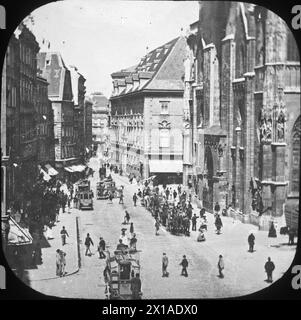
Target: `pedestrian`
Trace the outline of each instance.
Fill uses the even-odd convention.
[[[199,229],[199,233],[197,239],[198,242],[202,242],[206,240],[204,234],[203,228],[201,226]]]
[[[136,277],[133,277],[131,280],[131,285],[132,297],[134,300],[141,299],[141,294],[140,296],[141,290],[141,281],[138,273],[136,273]]]
[[[295,230],[293,228],[289,228],[288,232],[289,240],[288,245],[294,245]]]
[[[90,251],[90,247],[91,243],[94,247],[94,244],[88,232],[85,240],[86,251],[85,254],[86,257],[88,254],[88,250],[89,252],[90,257],[92,254],[91,249]]]
[[[133,222],[131,222],[130,229],[130,233],[133,234],[134,233],[134,229]]]
[[[158,219],[156,219],[155,223],[155,227],[156,231],[155,235],[159,235],[158,231],[159,233],[160,224]]]
[[[223,226],[222,221],[219,215],[217,215],[216,218],[215,223],[217,234],[220,234],[221,227]]]
[[[69,236],[69,235],[66,229],[65,230],[65,226],[63,226],[61,232],[60,231],[62,241],[62,245],[63,247],[66,243],[66,236],[70,237]]]
[[[177,193],[175,189],[173,192],[174,201],[176,199],[177,195]]]
[[[130,216],[127,210],[125,211],[124,224],[129,224],[130,218]]]
[[[61,250],[60,253],[61,270],[61,275],[59,276],[65,276],[66,274],[65,270],[66,264],[66,253]]]
[[[120,194],[119,204],[124,204],[123,197],[124,199],[123,191],[121,191]]]
[[[104,254],[106,243],[105,245],[105,241],[101,236],[100,239],[98,247],[99,257],[100,259],[105,258],[106,258],[106,255]]]
[[[271,226],[269,230],[268,237],[271,237],[276,238],[277,236],[276,230],[274,225],[274,221],[273,223],[272,221]]]
[[[168,277],[169,275],[168,270],[167,272],[168,262],[169,264],[168,258],[166,254],[167,253],[163,253],[162,262],[162,277]]]
[[[267,274],[267,279],[266,281],[270,283],[273,282],[272,276],[273,270],[274,272],[275,266],[273,262],[272,262],[270,257],[268,257],[268,261],[266,262],[264,267]]]
[[[134,193],[133,198],[134,205],[136,208],[137,197],[136,193]]]
[[[137,195],[141,198],[142,197],[142,193],[140,189],[138,189]]]
[[[188,262],[186,258],[186,255],[183,255],[183,258],[180,264],[182,267],[181,275],[186,276],[184,277],[188,277],[187,266],[188,268]]]
[[[56,274],[57,276],[61,276],[61,258],[60,251],[62,250],[58,249],[56,251]]]
[[[166,194],[167,201],[169,199],[170,191],[167,187],[165,194]]]
[[[122,250],[122,251],[128,248],[128,245],[127,245],[123,243],[122,239],[119,239],[119,243],[117,245],[116,250]]]
[[[196,225],[198,217],[197,218],[196,214],[194,214],[191,220],[192,220],[192,231],[196,231]]]
[[[222,271],[223,271],[224,267],[224,263],[223,256],[221,255],[219,255],[218,266],[217,264],[219,272],[219,276],[220,278],[224,278],[224,275]]]
[[[220,206],[218,202],[216,202],[214,209],[215,210],[215,214],[218,215],[220,210]]]
[[[137,241],[136,235],[134,232],[133,235],[131,239],[130,240],[130,248],[136,251],[136,247]]]
[[[68,196],[67,201],[69,210],[71,207],[71,196]]]
[[[253,233],[252,233],[248,236],[249,252],[253,252],[254,250],[255,237]]]
[[[113,203],[113,196],[111,192],[109,194],[109,199],[110,203]]]

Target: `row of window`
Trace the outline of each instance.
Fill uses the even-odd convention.
[[[29,65],[33,68],[35,68],[36,63],[35,56],[31,48],[24,46],[24,44],[20,44],[20,58],[21,62],[23,62]]]
[[[62,137],[73,137],[74,133],[73,127],[69,126],[62,126]]]
[[[21,101],[34,102],[34,89],[35,89],[33,84],[23,79],[21,80],[20,81],[20,97]]]
[[[62,157],[63,159],[70,158],[74,157],[74,150],[73,146],[71,146],[63,145],[62,148]]]

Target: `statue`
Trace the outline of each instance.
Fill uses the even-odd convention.
[[[285,122],[286,120],[283,112],[281,111],[277,120],[277,137],[278,141],[283,141],[284,139],[284,128]]]

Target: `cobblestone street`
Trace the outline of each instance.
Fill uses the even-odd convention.
[[[140,206],[134,207],[132,203],[132,194],[137,190],[139,186],[129,184],[127,178],[112,174],[116,184],[125,186],[125,205],[118,204],[118,199],[114,199],[112,205],[106,200],[95,200],[94,211],[80,211],[73,208],[71,214],[66,213],[60,215],[60,222],[55,228],[55,239],[50,241],[51,247],[43,249],[43,264],[39,269],[30,271],[31,285],[34,289],[46,294],[61,297],[100,299],[105,299],[104,292],[105,288],[102,274],[105,264],[105,260],[98,257],[97,248],[98,240],[101,235],[106,241],[109,250],[115,249],[121,231],[125,208],[129,211],[138,240],[137,247],[140,251],[141,273],[143,299],[186,298],[211,298],[239,296],[252,293],[267,287],[264,265],[269,255],[276,265],[273,277],[275,282],[288,269],[295,253],[295,246],[287,246],[287,236],[280,235],[276,238],[268,238],[266,231],[256,231],[257,227],[249,224],[243,224],[228,217],[223,217],[223,229],[220,235],[216,235],[212,215],[208,213],[208,231],[206,235],[206,241],[200,243],[196,241],[197,233],[192,231],[190,237],[172,235],[161,226],[159,236],[155,236],[154,219],[146,209]],[[63,224],[69,232],[68,244],[64,248],[67,253],[67,272],[71,273],[77,270],[75,217],[79,216],[81,247],[80,256],[82,265],[79,271],[63,278],[36,281],[37,278],[53,278],[55,274],[55,250],[59,243],[58,232]],[[162,278],[161,267],[162,252],[166,252],[169,259],[169,278]],[[89,232],[94,243],[91,256],[84,256],[84,238]],[[218,276],[217,263],[219,254],[224,255],[225,265],[225,278],[221,279]],[[180,276],[181,268],[179,264],[184,254],[187,256],[189,264],[187,278]],[[247,238],[251,230],[255,235],[255,253],[248,252]],[[95,174],[91,182],[93,191],[99,178]],[[95,169],[98,167],[98,160],[94,158],[89,165]]]

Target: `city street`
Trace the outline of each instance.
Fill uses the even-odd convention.
[[[274,281],[280,278],[290,265],[295,253],[295,246],[287,246],[288,237],[279,235],[275,238],[268,238],[266,231],[256,231],[258,227],[248,224],[243,224],[228,217],[223,217],[223,229],[220,235],[216,235],[212,215],[208,213],[208,231],[206,235],[206,242],[196,242],[197,232],[192,232],[190,237],[172,235],[161,226],[159,236],[155,235],[154,219],[148,211],[138,203],[137,207],[133,207],[132,198],[133,193],[137,191],[138,185],[130,185],[127,178],[112,174],[116,184],[125,186],[125,205],[118,204],[118,199],[114,199],[112,204],[107,200],[94,200],[94,211],[80,211],[73,208],[71,214],[63,213],[64,222],[68,229],[68,218],[71,224],[75,219],[75,215],[79,217],[81,246],[80,254],[82,266],[78,272],[63,278],[35,281],[31,281],[32,288],[48,295],[77,298],[105,299],[104,292],[105,288],[102,274],[106,260],[98,258],[97,247],[100,235],[104,238],[109,250],[115,249],[121,232],[125,208],[129,211],[138,241],[137,248],[140,252],[141,274],[143,299],[190,298],[211,298],[239,296],[255,292],[268,286],[265,279],[264,265],[269,255],[274,262],[276,267],[273,275]],[[92,248],[93,256],[84,256],[84,238],[89,232],[94,244]],[[96,171],[91,181],[91,186],[94,193],[98,177],[99,159],[92,158],[89,165]],[[169,261],[168,270],[170,274],[169,278],[162,278],[161,261],[163,251],[167,254]],[[225,267],[225,278],[219,279],[218,274],[217,263],[219,254],[224,255]],[[185,253],[189,263],[187,278],[180,275],[181,271],[179,264]],[[247,238],[251,230],[255,235],[255,253],[248,252],[248,245]],[[52,255],[53,266],[46,265],[54,275],[55,255],[55,247],[44,249],[43,255]],[[39,271],[31,270],[32,276]],[[194,213],[199,213],[195,208]]]

